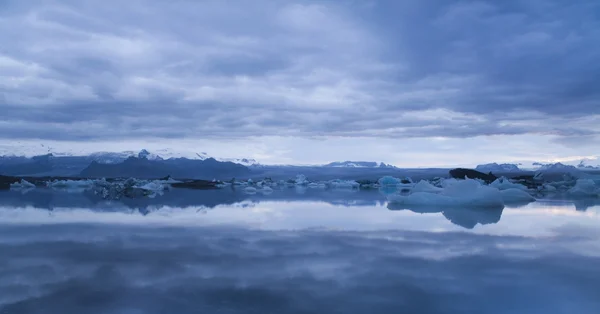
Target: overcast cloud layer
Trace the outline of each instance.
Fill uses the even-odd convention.
[[[186,1],[133,0],[129,1],[28,1],[4,0],[0,7],[0,141],[62,141],[73,143],[88,141],[145,141],[159,138],[172,144],[184,139],[218,142],[263,137],[287,137],[306,146],[293,148],[297,151],[315,148],[310,138],[332,141],[340,137],[407,144],[411,138],[434,144],[434,139],[449,138],[471,148],[473,141],[493,134],[515,142],[533,138],[530,149],[544,141],[553,145],[546,153],[558,158],[563,147],[571,155],[597,155],[600,130],[600,3],[594,0],[468,1],[448,0],[366,1]],[[293,152],[265,158],[275,161],[310,161]],[[333,158],[368,157],[347,145]],[[402,147],[381,154],[399,153],[408,147]],[[504,158],[516,158],[524,155],[517,153]],[[486,145],[487,139],[474,144]]]

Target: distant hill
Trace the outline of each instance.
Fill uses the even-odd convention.
[[[347,168],[396,168],[395,166],[383,163],[384,162],[380,162],[354,161],[336,161],[338,162],[334,162],[324,165],[323,167]]]
[[[245,176],[249,175],[250,171],[246,166],[229,162],[221,162],[211,158],[203,160],[192,160],[183,158],[179,158],[166,160],[150,160],[146,158],[134,157],[130,157],[120,163],[104,164],[94,161],[87,167],[81,171],[80,176],[85,177],[96,178],[105,177],[109,178],[124,177],[149,178],[155,178],[164,177],[169,175],[178,178],[199,178],[210,179],[214,178],[224,180],[234,177]]]

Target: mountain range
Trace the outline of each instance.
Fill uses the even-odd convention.
[[[181,178],[216,179],[227,180],[233,177],[243,178],[265,176],[284,178],[302,173],[313,177],[344,178],[370,178],[380,175],[414,175],[418,173],[430,172],[438,176],[446,175],[448,170],[443,168],[427,169],[404,169],[381,162],[359,161],[339,161],[321,165],[305,166],[283,165],[264,165],[252,158],[214,158],[205,153],[181,153],[166,149],[154,151],[144,149],[140,151],[106,152],[98,152],[85,155],[79,155],[71,153],[49,153],[37,156],[0,155],[0,174],[18,176],[71,176],[94,177],[124,177],[155,178],[169,175]],[[531,170],[566,173],[599,169],[590,165],[590,160],[584,160],[576,166],[559,163],[532,163],[532,167],[521,168],[521,164],[493,163],[478,165],[475,169],[483,173],[508,174]]]

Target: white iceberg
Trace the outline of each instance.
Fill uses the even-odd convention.
[[[554,186],[549,184],[545,184],[541,186],[540,186],[539,190],[543,191],[544,192],[556,192],[558,189]]]
[[[567,192],[572,196],[579,197],[600,197],[600,188],[596,184],[594,180],[588,179],[578,179],[574,187]]]
[[[510,181],[506,178],[502,177],[497,179],[490,184],[490,186],[496,188],[500,190],[517,189],[522,190],[524,191],[529,189],[527,187],[521,184],[514,183]]]
[[[483,185],[474,180],[465,180],[456,182],[445,187],[441,193],[421,192],[414,192],[408,195],[399,195],[399,194],[388,196],[388,200],[392,203],[413,206],[432,206],[455,207],[499,208],[504,208],[504,202],[503,197],[498,189]]]
[[[308,188],[317,189],[323,189],[327,188],[327,185],[324,183],[318,183],[314,182],[307,185]]]
[[[378,184],[381,186],[396,186],[402,184],[402,180],[398,178],[390,176],[384,176],[378,180]]]
[[[337,189],[343,189],[341,188],[348,189],[357,189],[361,186],[358,182],[350,180],[345,180],[335,179],[337,180],[332,180],[327,183],[327,184],[330,188]]]
[[[536,200],[533,196],[521,189],[510,188],[510,189],[501,190],[500,192],[505,203],[515,204],[516,203],[528,203],[536,201]]]
[[[444,189],[433,185],[427,181],[423,180],[422,180],[416,184],[412,189],[411,191],[414,193],[420,192],[431,193],[439,193],[443,192]]]
[[[76,189],[76,190],[89,188],[93,187],[96,183],[96,181],[92,180],[57,180],[53,181],[47,182],[47,186],[51,188],[58,189],[65,189],[69,190],[72,189]]]
[[[296,176],[295,184],[298,185],[308,185],[309,183],[305,175],[300,174]]]
[[[162,184],[161,182],[157,181],[151,181],[149,182],[144,184],[138,187],[138,188],[149,191],[154,192],[161,193],[169,188],[169,185]]]
[[[10,184],[10,189],[15,190],[21,190],[32,189],[36,187],[35,185],[23,179],[21,181]]]

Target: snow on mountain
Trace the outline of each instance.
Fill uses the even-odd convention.
[[[510,172],[518,172],[522,170],[520,169],[519,169],[518,165],[514,164],[508,164],[488,163],[490,164],[486,164],[478,165],[475,169],[475,170],[486,173],[491,172],[495,173]]]
[[[580,171],[574,166],[570,165],[566,165],[562,163],[558,163],[543,164],[539,163],[533,164],[541,167],[537,171],[544,172],[567,172]]]
[[[243,165],[249,167],[253,167],[262,165],[259,162],[254,159],[242,158],[215,158],[219,161],[226,162],[231,162]]]
[[[46,155],[51,153],[54,157],[85,157],[96,162],[106,164],[114,164],[122,162],[130,157],[144,158],[155,161],[183,158],[193,160],[205,160],[211,158],[223,162],[231,162],[247,166],[257,166],[261,164],[254,159],[248,158],[223,158],[213,157],[204,152],[199,152],[175,150],[167,148],[163,149],[151,150],[143,149],[139,151],[127,150],[129,151],[113,152],[106,151],[94,152],[73,151],[65,152],[56,152],[51,147],[41,144],[39,146],[25,145],[20,145],[0,146],[0,159],[31,158],[37,156]]]
[[[341,162],[334,162],[324,165],[323,167],[347,168],[395,168],[395,166],[383,163],[384,162],[377,163],[377,162],[355,161],[345,161]]]

